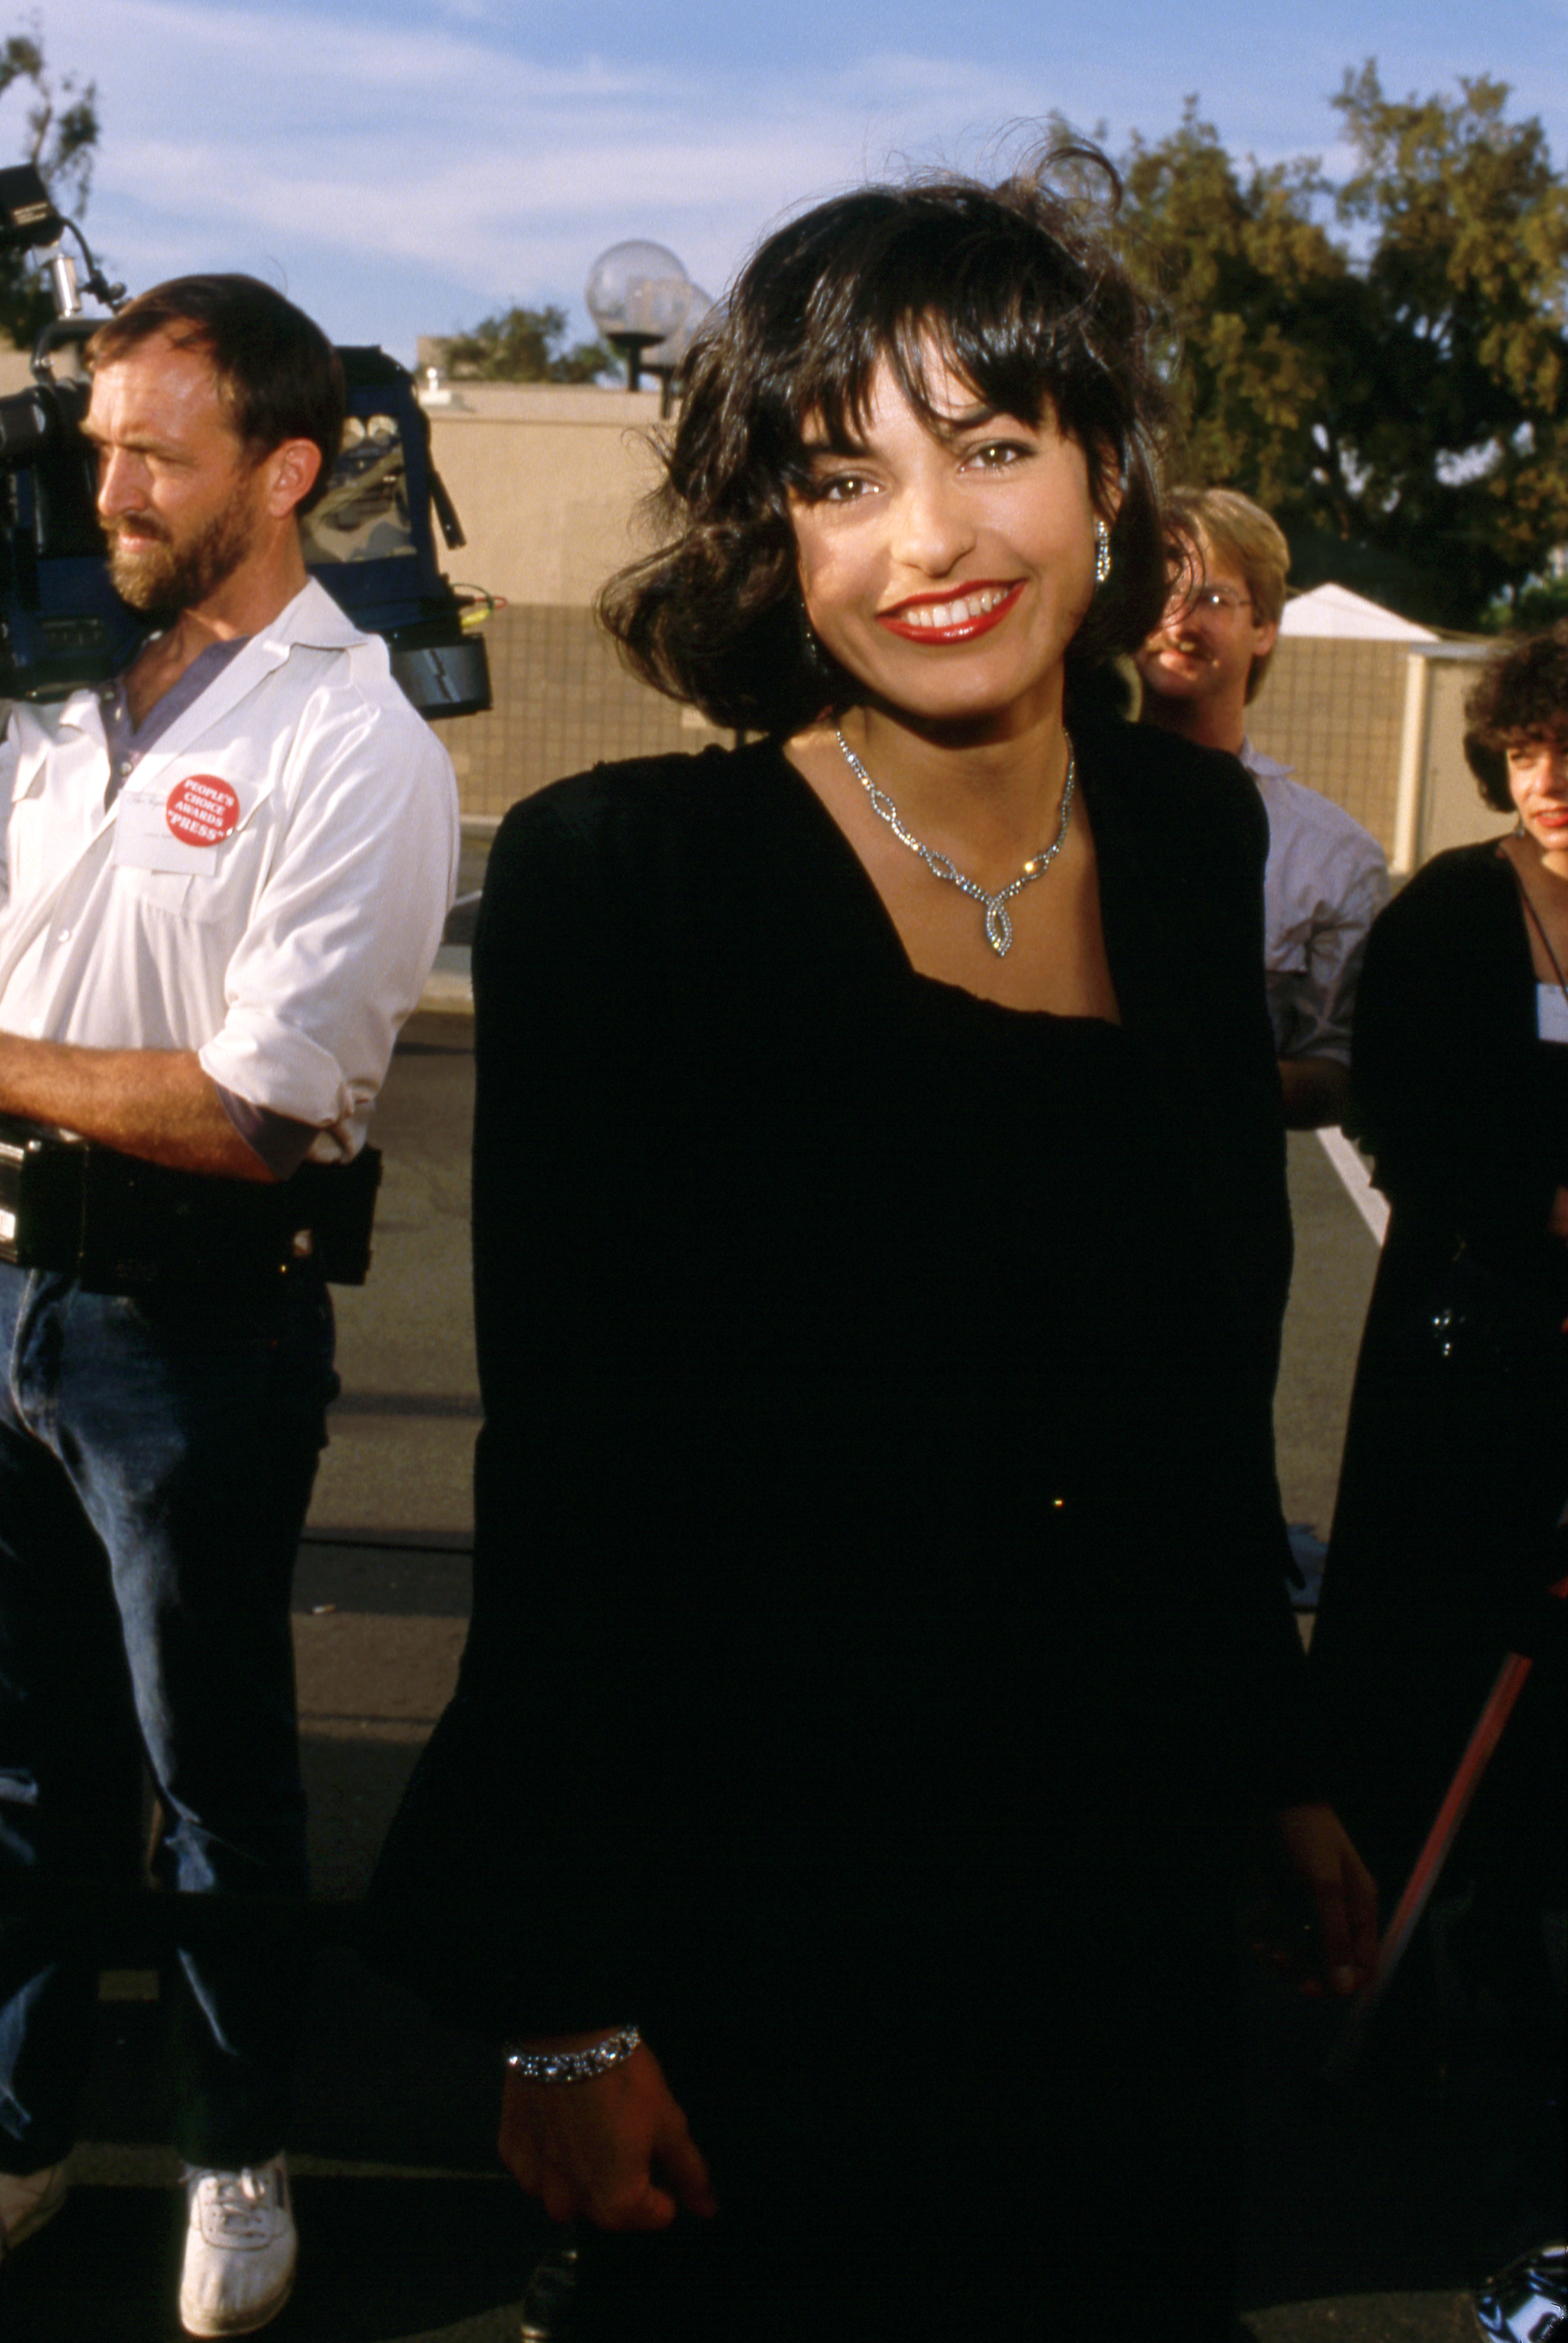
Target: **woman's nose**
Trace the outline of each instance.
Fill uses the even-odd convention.
[[[900,498],[896,552],[902,564],[937,578],[946,576],[976,541],[974,527],[961,494],[944,482],[934,480],[910,484]]]

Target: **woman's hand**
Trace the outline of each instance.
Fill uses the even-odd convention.
[[[1348,1996],[1359,1991],[1375,1973],[1378,1959],[1377,1889],[1332,1806],[1319,1801],[1286,1808],[1275,1816],[1276,1855],[1281,1859],[1297,1916],[1273,1931],[1271,1950],[1277,1965],[1293,1974],[1304,1994]]]
[[[525,2191],[538,2197],[557,2222],[582,2218],[608,2230],[651,2230],[668,2227],[679,2207],[708,2217],[716,2210],[706,2162],[692,2138],[683,2112],[670,2092],[658,2061],[644,2043],[608,2072],[580,2084],[529,2081],[509,2071],[505,2081],[498,2148],[502,2160]]]

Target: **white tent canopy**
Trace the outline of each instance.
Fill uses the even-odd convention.
[[[1281,634],[1287,638],[1329,638],[1431,643],[1440,639],[1432,631],[1401,618],[1379,605],[1337,584],[1326,583],[1287,601],[1282,617]]]

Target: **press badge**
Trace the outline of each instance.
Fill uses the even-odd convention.
[[[1560,985],[1541,983],[1537,987],[1538,1016],[1538,1036],[1542,1041],[1568,1045],[1568,998]]]
[[[210,877],[216,870],[217,847],[237,825],[242,808],[233,785],[216,774],[181,776],[162,795],[127,794],[118,803],[112,860],[116,865],[166,873]]]

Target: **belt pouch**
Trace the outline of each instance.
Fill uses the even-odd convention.
[[[75,1263],[80,1247],[85,1167],[88,1151],[84,1143],[13,1117],[0,1116],[0,1260],[23,1268],[70,1268]]]

